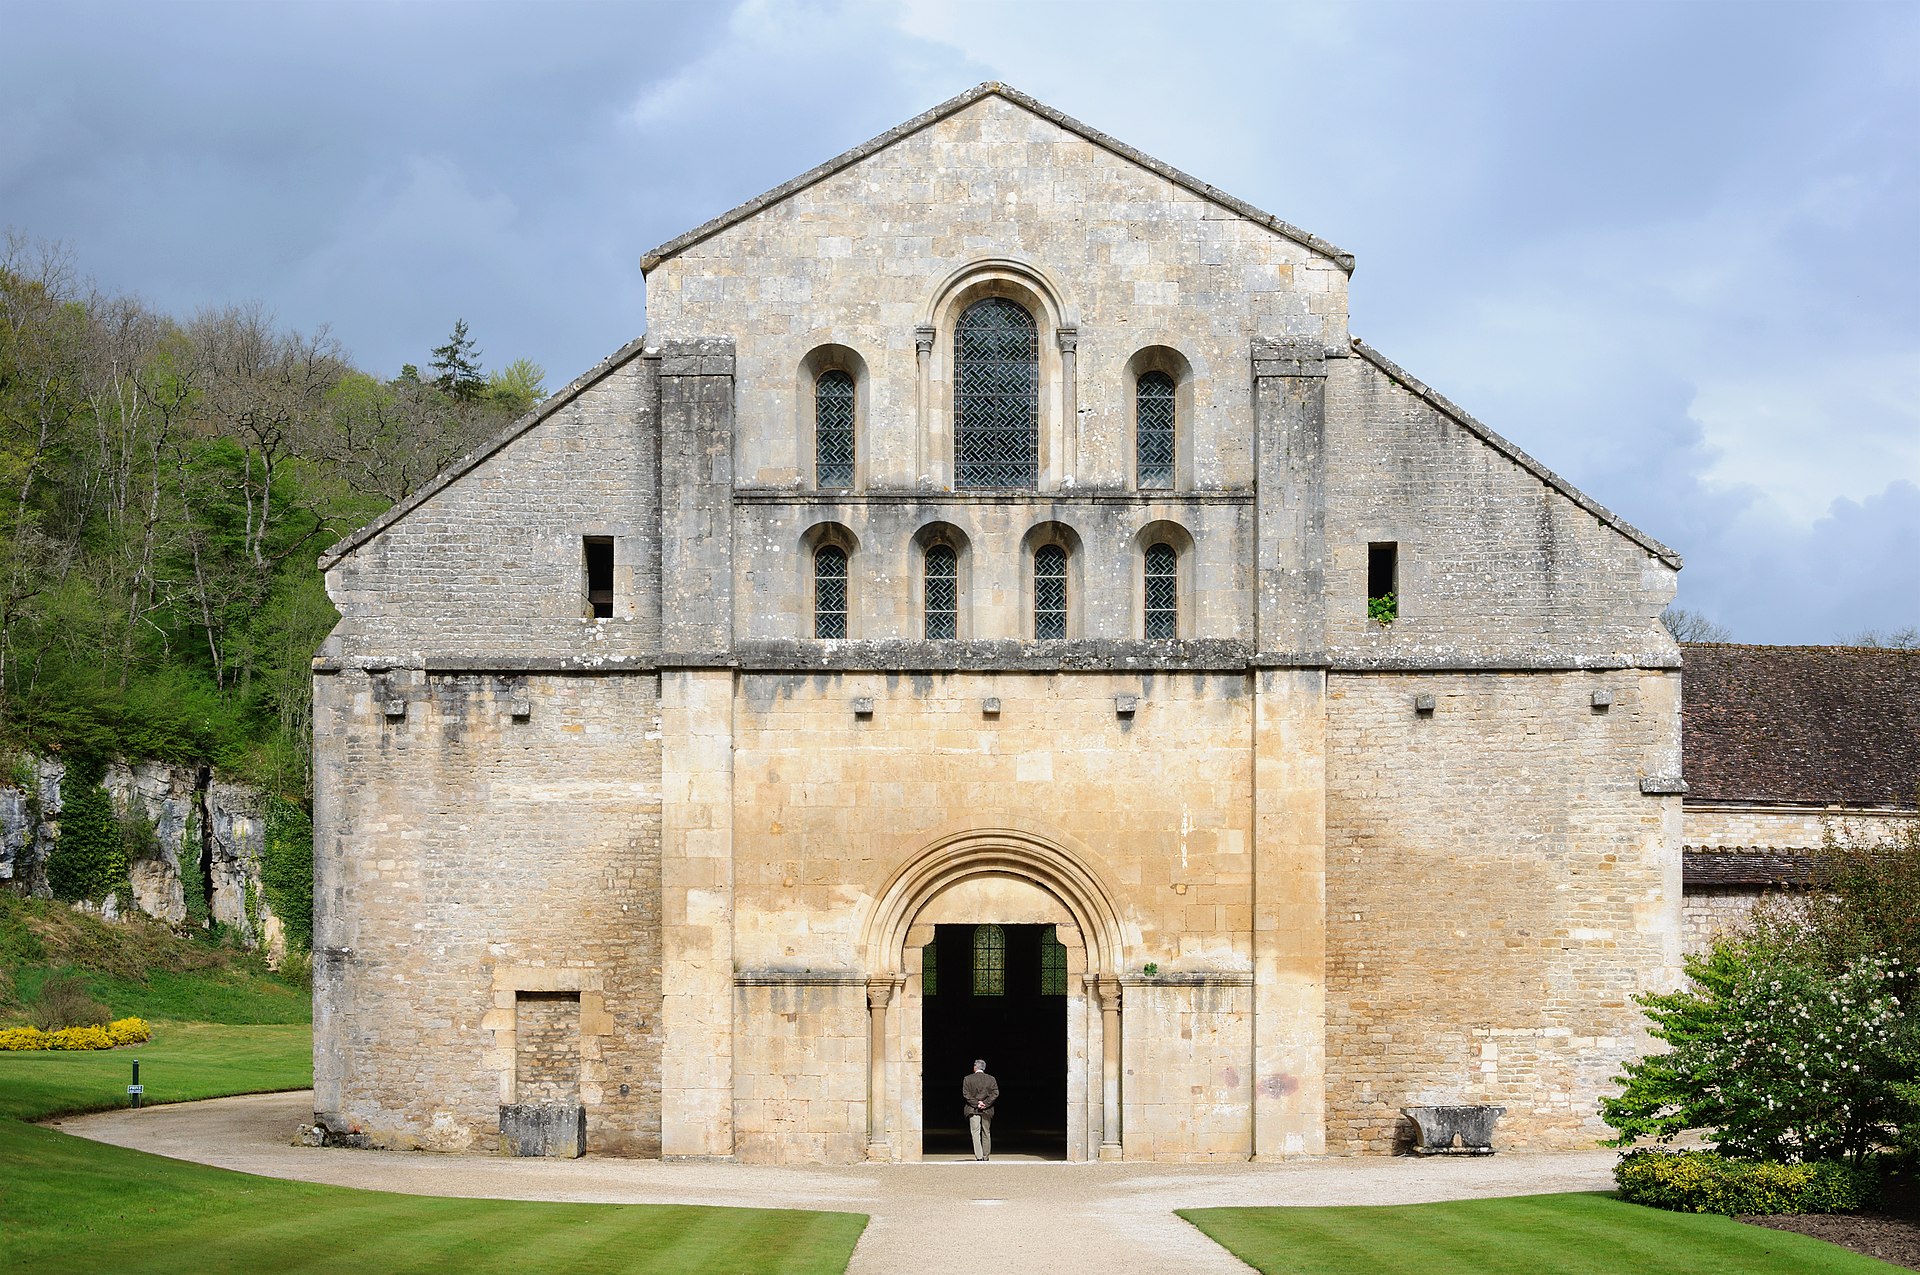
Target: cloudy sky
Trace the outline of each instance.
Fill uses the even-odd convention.
[[[103,3],[0,0],[12,54],[0,83],[0,224],[66,245],[99,286],[184,314],[201,305],[257,300],[303,331],[325,324],[366,368],[392,374],[466,317],[491,366],[530,356],[561,385],[643,327],[642,251],[982,80],[1002,80],[1354,252],[1353,331],[1687,558],[1679,600],[1753,642],[1817,642],[1920,622],[1920,4],[1385,4],[852,0],[722,3]]]

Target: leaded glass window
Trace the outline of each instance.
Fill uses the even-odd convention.
[[[1065,996],[1067,989],[1067,951],[1058,939],[1055,927],[1047,926],[1042,933],[1040,943],[1040,995],[1045,996]]]
[[[972,992],[974,996],[1003,996],[1005,992],[1005,939],[1003,930],[997,925],[988,924],[975,927],[973,938]]]
[[[855,454],[855,386],[852,376],[845,371],[836,369],[823,372],[816,381],[816,484],[822,488],[850,487],[853,482]]]
[[[1038,548],[1034,555],[1034,638],[1039,639],[1064,639],[1067,635],[1067,554],[1061,546],[1048,544]]]
[[[1175,450],[1175,383],[1166,373],[1154,371],[1139,376],[1136,387],[1136,444],[1138,468],[1138,484],[1140,488],[1171,488],[1174,484]]]
[[[1145,582],[1144,637],[1153,639],[1178,637],[1178,555],[1170,545],[1158,542],[1147,550],[1145,558]]]
[[[848,624],[847,553],[840,547],[829,545],[818,549],[814,556],[815,588],[815,636],[819,638],[846,638]]]
[[[1002,298],[987,298],[967,308],[956,325],[954,362],[955,480],[958,487],[1034,487],[1037,482],[1038,432],[1038,344],[1034,318],[1021,304]]]
[[[927,548],[924,559],[924,636],[929,639],[951,639],[957,637],[957,555],[950,545],[936,544]]]
[[[926,944],[922,949],[923,972],[922,977],[922,995],[927,996],[938,996],[938,945],[937,941]]]

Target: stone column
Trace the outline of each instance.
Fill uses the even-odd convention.
[[[937,450],[932,428],[931,358],[936,329],[930,325],[917,325],[914,331],[917,361],[916,402],[916,437],[917,481],[920,486],[936,486],[935,477]]]
[[[894,997],[895,984],[891,979],[868,979],[867,996],[869,1011],[869,1082],[867,1160],[886,1161],[892,1159],[888,1133],[886,1097],[890,1007]]]
[[[1103,1122],[1099,1157],[1103,1160],[1120,1160],[1123,1153],[1120,1107],[1121,1097],[1121,986],[1116,978],[1100,978],[1097,984],[1102,1017],[1102,1050]]]

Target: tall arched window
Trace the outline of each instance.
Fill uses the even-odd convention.
[[[992,487],[1033,487],[1037,484],[1038,452],[1038,352],[1036,324],[1031,314],[1015,301],[996,297],[974,303],[962,314],[954,332],[954,436],[956,485],[963,488]]]
[[[1178,638],[1178,555],[1173,547],[1164,543],[1155,543],[1147,549],[1145,557],[1144,636],[1149,639]]]
[[[975,926],[973,937],[972,991],[974,996],[1003,996],[1005,992],[1005,937],[1001,927],[991,924]]]
[[[1045,544],[1035,550],[1033,561],[1034,591],[1033,600],[1035,639],[1064,639],[1067,635],[1068,600],[1067,551],[1058,544]]]
[[[816,486],[823,488],[851,487],[853,483],[855,455],[855,414],[856,396],[854,378],[845,370],[833,369],[822,373],[815,382],[815,464]]]
[[[957,636],[958,591],[957,556],[952,546],[937,542],[926,549],[924,557],[924,636],[928,639],[951,639]]]
[[[1175,405],[1175,384],[1172,377],[1161,371],[1151,371],[1141,375],[1136,382],[1136,442],[1138,486],[1143,489],[1170,488],[1174,485],[1176,412]]]
[[[825,545],[816,550],[814,557],[815,636],[819,638],[846,638],[848,631],[847,553],[836,545]]]

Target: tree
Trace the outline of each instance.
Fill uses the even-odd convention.
[[[522,357],[490,374],[487,379],[486,393],[489,400],[512,415],[517,416],[529,410],[547,396],[544,384],[545,371],[540,365]]]
[[[1703,614],[1670,604],[1661,613],[1659,618],[1675,639],[1682,642],[1715,642],[1720,643],[1732,641],[1732,634],[1727,628],[1710,619]]]
[[[430,365],[435,374],[434,383],[441,391],[463,401],[475,399],[486,389],[486,379],[481,375],[480,354],[463,318],[457,320],[449,341],[433,350]]]
[[[1862,630],[1843,640],[1846,645],[1862,647],[1873,647],[1904,650],[1920,650],[1920,627],[1908,625],[1897,629],[1886,631],[1870,628]]]

